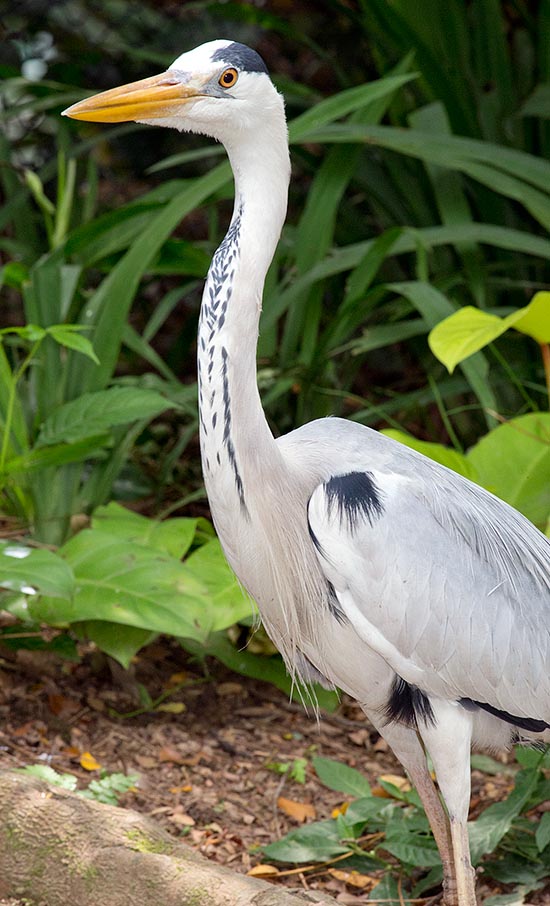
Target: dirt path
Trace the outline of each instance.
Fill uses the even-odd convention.
[[[136,661],[133,678],[116,669],[114,676],[101,656],[88,651],[78,665],[23,651],[0,659],[0,768],[20,767],[31,764],[50,764],[57,772],[74,774],[82,787],[99,776],[99,768],[89,771],[81,766],[82,753],[89,753],[104,771],[139,775],[135,790],[126,793],[121,802],[151,816],[173,834],[180,835],[209,858],[245,873],[262,860],[260,848],[298,825],[278,804],[280,796],[307,807],[310,814],[324,820],[342,801],[342,795],[322,787],[308,761],[314,754],[342,761],[363,771],[374,785],[381,774],[403,774],[384,742],[365,722],[356,704],[344,698],[338,712],[317,722],[273,687],[231,674],[217,664],[211,664],[212,674],[208,679],[173,641],[151,645]],[[290,886],[306,886],[332,893],[340,904],[364,903],[353,888],[327,872],[286,875],[281,881]],[[477,779],[479,799],[495,798],[505,792],[509,779]],[[123,718],[117,715],[140,711],[135,698],[146,693],[153,699],[173,689],[158,710]],[[304,784],[290,780],[276,768],[302,757],[308,762]]]

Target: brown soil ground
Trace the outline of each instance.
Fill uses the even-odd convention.
[[[121,803],[149,815],[176,836],[181,836],[210,859],[246,873],[263,860],[260,849],[298,824],[281,806],[281,796],[318,819],[328,818],[343,796],[324,788],[309,765],[302,785],[267,767],[317,755],[339,760],[364,772],[375,787],[380,776],[404,774],[385,743],[365,721],[357,705],[344,697],[337,713],[323,716],[319,724],[274,687],[231,674],[214,662],[207,678],[174,642],[159,641],[142,652],[130,673],[112,667],[98,654],[87,650],[79,664],[67,663],[43,654],[20,651],[0,658],[0,768],[15,768],[40,763],[76,776],[81,787],[100,775],[99,769],[87,771],[80,764],[82,753],[89,752],[104,771],[140,775],[135,790],[125,794]],[[365,894],[337,874],[343,864],[304,871],[282,872],[272,883],[319,888],[332,894],[339,904],[365,903]],[[490,777],[474,771],[472,805],[474,816],[493,800],[506,796],[511,784],[509,773]],[[140,684],[153,699],[171,689],[175,690],[162,704],[170,710],[143,711],[132,716],[119,716],[138,711]],[[550,904],[550,886],[528,899],[533,904]],[[480,884],[481,896],[502,892],[492,882]],[[438,894],[421,902],[439,903]],[[15,902],[2,901],[0,906],[18,906]]]

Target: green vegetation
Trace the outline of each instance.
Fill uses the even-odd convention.
[[[120,797],[134,787],[138,780],[137,775],[127,775],[119,773],[108,773],[103,771],[98,779],[92,779],[85,789],[77,790],[77,781],[74,775],[65,773],[61,774],[49,766],[37,764],[20,769],[21,773],[32,775],[42,779],[49,784],[61,787],[68,790],[77,792],[84,797],[109,805],[118,805]]]
[[[205,510],[196,446],[195,334],[201,283],[231,209],[231,175],[220,148],[205,141],[130,124],[110,129],[63,121],[59,111],[86,93],[161,70],[188,45],[225,34],[259,47],[286,98],[294,172],[287,223],[266,284],[259,351],[259,382],[268,418],[281,432],[329,412],[375,426],[479,483],[514,505],[544,531],[550,523],[550,4],[424,0],[422,17],[412,0],[340,0],[308,7],[204,0],[171,11],[146,0],[132,16],[132,0],[103,0],[84,13],[77,4],[37,4],[33,15],[9,11],[0,75],[0,182],[6,199],[0,214],[0,289],[4,322],[0,330],[0,510],[6,537],[0,541],[0,607],[19,617],[25,636],[45,623],[63,631],[52,640],[0,638],[3,645],[49,646],[65,656],[76,656],[75,639],[86,637],[124,665],[158,633],[171,633],[197,658],[216,657],[230,668],[289,687],[280,661],[234,645],[254,624],[253,610],[226,566]],[[360,797],[346,813],[317,831],[302,828],[284,845],[295,862],[297,838],[314,859],[339,851],[380,866],[389,853],[402,861],[404,877],[414,876],[413,897],[423,888],[413,869],[438,863],[413,793],[382,800],[339,786]],[[534,833],[523,813],[543,795],[548,761],[521,751],[515,790],[499,814],[489,809],[473,828],[487,828],[476,851],[493,877],[535,889],[548,865],[548,821]],[[377,852],[359,855],[357,841],[364,831],[385,834]],[[396,897],[395,882],[389,879],[376,896]],[[130,502],[147,517],[122,508]]]
[[[365,777],[353,768],[325,758],[314,758],[312,762],[319,779],[325,786],[354,798],[338,809],[335,817],[306,825],[291,831],[280,840],[264,847],[264,855],[276,861],[298,864],[332,863],[342,869],[370,875],[383,869],[380,882],[372,891],[369,898],[376,901],[383,899],[407,903],[421,896],[441,881],[440,858],[416,790],[400,790],[395,784],[381,778],[379,782],[385,796],[374,795]],[[525,895],[545,885],[550,869],[550,821],[546,811],[538,822],[528,815],[549,797],[550,753],[522,748],[515,751],[520,768],[513,767],[514,787],[506,800],[489,806],[469,827],[473,864],[482,866],[485,875],[503,883],[516,885],[513,902],[522,903]],[[472,756],[472,767],[493,773],[503,769],[489,758]],[[493,896],[485,902],[495,906],[512,902],[509,894]]]

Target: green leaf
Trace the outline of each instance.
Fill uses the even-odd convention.
[[[205,638],[213,621],[213,603],[204,585],[195,578],[178,559],[96,529],[85,529],[64,545],[60,552],[74,572],[77,590],[73,600],[61,603],[46,596],[32,602],[30,608],[33,618],[51,623],[80,622],[84,620],[98,620],[138,627],[149,631],[187,636],[200,640]]]
[[[155,391],[143,388],[117,386],[105,390],[87,393],[59,407],[44,421],[37,440],[37,446],[45,446],[62,442],[71,442],[99,434],[116,426],[144,419],[149,420],[174,405]]]
[[[508,322],[517,330],[531,337],[539,343],[550,343],[550,291],[538,291],[529,304],[524,308],[520,309],[504,320]]]
[[[526,887],[518,887],[515,892],[511,893],[494,895],[489,897],[484,900],[484,906],[524,906],[527,893]]]
[[[471,306],[465,306],[448,317],[435,326],[428,336],[428,340],[430,348],[435,357],[445,365],[451,374],[456,366],[494,340],[508,329],[503,319]]]
[[[429,335],[428,341],[433,354],[452,372],[457,365],[496,339],[511,327],[531,337],[541,343],[550,343],[550,292],[538,292],[527,306],[512,313],[506,317],[502,318],[471,306],[463,307],[436,325]]]
[[[97,508],[94,512],[91,526],[105,532],[111,533],[121,539],[137,542],[158,551],[163,551],[178,559],[182,559],[189,549],[194,540],[198,522],[196,518],[179,517],[160,521],[143,516],[128,509],[115,502],[111,502],[107,505]]]
[[[226,633],[221,631],[212,634],[199,645],[196,641],[183,637],[181,643],[190,653],[197,657],[213,656],[230,669],[240,674],[273,684],[295,700],[302,700],[306,708],[315,701],[320,708],[332,712],[338,707],[339,701],[337,693],[325,689],[318,685],[314,685],[311,690],[290,679],[280,655],[268,656],[250,653],[246,648],[236,648],[230,641]]]
[[[545,812],[542,816],[538,824],[535,835],[537,846],[540,853],[550,844],[550,812]]]
[[[45,549],[32,549],[18,542],[1,541],[0,546],[0,588],[23,592],[28,595],[45,594],[57,600],[61,598],[69,602],[73,594],[75,581],[71,567],[57,554]]]
[[[371,892],[368,897],[368,902],[372,901],[381,906],[408,906],[411,902],[409,898],[404,894],[400,886],[398,886],[396,879],[390,874],[386,872],[382,879]]]
[[[321,757],[314,757],[311,762],[321,782],[329,788],[353,796],[366,797],[371,795],[371,788],[365,776],[355,769],[334,760]]]
[[[85,438],[68,444],[55,444],[45,447],[32,449],[20,456],[13,457],[4,464],[3,475],[17,475],[34,473],[51,466],[59,466],[70,463],[83,461],[97,454],[99,450],[111,442],[111,435],[106,433]]]
[[[540,528],[544,530],[550,509],[550,413],[530,413],[502,424],[485,435],[467,454],[467,459],[477,472],[479,482],[487,489],[516,508]]]
[[[516,768],[509,766],[497,761],[490,756],[481,754],[473,754],[471,757],[471,768],[490,775],[509,774],[515,774]]]
[[[326,861],[349,851],[348,847],[340,841],[336,822],[332,820],[314,823],[292,831],[280,840],[270,844],[264,848],[264,854],[269,858],[284,862],[299,863],[314,861]]]
[[[382,433],[393,439],[464,476],[473,481],[478,481],[477,470],[466,456],[453,449],[438,443],[422,441],[397,429],[384,429]]]
[[[134,786],[138,781],[138,775],[127,775],[120,773],[115,773],[102,776],[99,780],[95,779],[90,782],[86,790],[79,791],[79,794],[86,798],[92,799],[101,803],[111,805],[117,805],[120,797]]]
[[[96,355],[90,341],[79,333],[73,328],[78,328],[78,325],[54,325],[46,329],[47,333],[54,338],[56,342],[63,346],[77,351],[85,355],[97,364],[99,364],[99,360]]]
[[[391,853],[401,861],[414,866],[425,868],[439,866],[441,859],[433,837],[417,833],[409,832],[404,829],[400,831],[394,830],[391,834],[387,833],[383,845],[383,849]]]
[[[0,270],[0,286],[8,286],[16,289],[20,289],[23,283],[27,280],[29,275],[28,268],[20,262],[16,261],[10,261],[3,266]]]
[[[506,800],[494,804],[488,807],[475,822],[470,822],[468,826],[472,859],[474,866],[478,862],[482,855],[493,852],[498,844],[511,827],[513,821],[522,811],[528,802],[537,784],[539,775],[537,771],[531,770],[522,770],[517,774],[515,788]]]
[[[157,633],[136,627],[97,620],[88,620],[81,623],[73,624],[73,629],[81,636],[95,643],[99,649],[117,661],[127,670],[130,666],[132,659],[143,647],[151,642],[156,637]]]
[[[533,92],[526,100],[518,112],[522,116],[530,116],[550,119],[550,83],[544,83],[536,86]]]
[[[36,764],[34,765],[29,765],[21,769],[17,769],[19,772],[38,777],[49,784],[70,790],[75,790],[77,785],[77,779],[72,775],[59,773],[49,766],[45,765]]]
[[[212,603],[209,631],[213,633],[226,628],[251,615],[256,613],[256,605],[238,582],[227,562],[218,539],[213,538],[195,551],[188,557],[185,564],[189,575],[195,576],[197,580],[203,583],[209,593]]]
[[[45,338],[47,333],[45,329],[38,325],[31,323],[29,323],[23,326],[11,327],[7,327],[0,330],[0,336],[9,334],[18,336],[30,343],[34,343]]]
[[[444,294],[429,284],[422,281],[410,281],[404,283],[392,284],[388,287],[406,297],[422,315],[429,327],[433,328],[446,315],[452,315],[454,306]],[[495,397],[488,381],[488,362],[483,354],[479,353],[473,359],[462,366],[462,370],[485,411],[493,410],[497,408]],[[491,416],[487,416],[488,423],[493,424],[494,420]]]
[[[289,138],[291,143],[309,141],[309,134],[314,131],[337,119],[341,118],[396,91],[405,84],[417,77],[414,73],[390,76],[345,90],[319,102],[313,107],[297,117],[289,125]]]

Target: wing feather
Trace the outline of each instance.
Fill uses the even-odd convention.
[[[427,693],[453,699],[468,698],[517,715],[550,721],[550,541],[519,513],[483,489],[420,457],[419,468],[405,471],[380,467],[364,470],[368,480],[348,480],[349,473],[336,474],[316,487],[308,505],[308,519],[318,543],[317,554],[323,571],[333,585],[343,611],[366,643],[384,657],[398,674]],[[370,500],[352,499],[362,492],[370,496]]]

